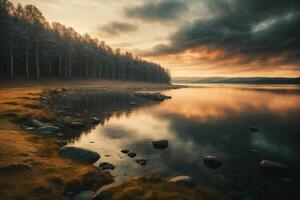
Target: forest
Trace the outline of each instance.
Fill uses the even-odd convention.
[[[93,38],[88,34],[81,35],[72,28],[56,22],[49,23],[38,8],[33,5],[29,5],[23,6],[19,3],[16,8],[14,4],[7,0],[0,0],[0,78],[16,78],[33,79],[48,78],[71,79],[77,78],[81,79],[100,79],[123,80],[153,82],[170,83],[170,75],[169,71],[158,64],[146,61],[139,58],[128,52],[122,53],[120,49],[113,49],[103,41]]]

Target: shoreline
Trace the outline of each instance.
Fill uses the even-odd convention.
[[[25,84],[24,81],[0,86],[0,188],[0,198],[4,200],[7,199],[68,199],[75,195],[88,190],[96,191],[103,186],[113,182],[113,178],[108,172],[102,171],[97,167],[62,158],[58,155],[58,151],[62,145],[57,143],[57,137],[47,137],[25,130],[20,127],[21,124],[31,119],[36,119],[45,122],[53,122],[57,117],[52,108],[40,102],[40,97],[47,95],[55,90],[54,88],[83,89],[113,89],[124,90],[132,92],[139,90],[147,91],[152,90],[179,89],[183,86],[175,86],[167,84],[156,84],[136,82],[116,82],[108,81],[86,82],[79,81],[74,85],[72,81],[62,84],[59,88],[60,82],[49,84],[42,82],[30,82]],[[155,178],[155,188],[159,190],[160,185],[166,185],[169,194],[180,195],[177,191],[192,193],[195,198],[198,194],[198,189],[181,187],[171,184],[160,178]],[[152,177],[148,181],[134,180],[128,183],[124,183],[119,186],[111,189],[118,191],[127,190],[127,185],[138,184],[142,190],[153,186]],[[52,95],[57,95],[55,91]]]

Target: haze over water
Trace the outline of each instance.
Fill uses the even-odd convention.
[[[139,108],[125,115],[114,115],[103,125],[99,125],[87,133],[83,134],[70,145],[87,148],[99,152],[102,158],[95,164],[102,162],[110,162],[117,167],[112,173],[117,181],[122,181],[132,176],[157,174],[167,178],[178,175],[188,175],[194,177],[198,184],[216,187],[228,193],[240,192],[251,197],[269,197],[294,193],[298,184],[300,161],[299,137],[300,123],[300,88],[296,86],[268,86],[246,85],[192,85],[195,87],[164,91],[164,94],[172,96],[172,98],[157,105]],[[259,167],[259,162],[265,159],[282,163],[291,168],[292,173],[284,176],[269,177],[264,175]],[[224,163],[220,169],[214,170],[208,168],[202,163],[205,155],[215,155],[221,158]],[[167,139],[170,146],[164,150],[157,150],[152,147],[152,140]],[[280,180],[287,177],[293,177],[294,187],[285,188],[280,184]],[[130,158],[119,151],[123,149],[127,149],[138,154],[136,158]],[[148,160],[147,166],[141,166],[134,161],[139,158]],[[248,129],[255,126],[260,131],[253,133]],[[267,195],[264,191],[270,191]]]

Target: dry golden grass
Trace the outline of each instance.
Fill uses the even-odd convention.
[[[84,165],[60,158],[57,153],[59,148],[51,138],[44,138],[36,134],[21,130],[16,122],[21,122],[33,118],[40,119],[44,121],[51,121],[56,115],[44,105],[37,101],[38,95],[28,95],[41,92],[40,88],[13,89],[9,88],[0,90],[0,200],[23,199],[65,199],[65,191],[80,191],[90,189],[97,189],[102,185],[111,181],[112,179],[110,175],[102,172],[98,169],[92,166]]]
[[[142,178],[130,181],[119,186],[113,187],[103,193],[105,195],[100,198],[95,197],[93,200],[101,199],[114,200],[172,200],[224,200],[226,199],[224,195],[217,191],[202,187],[194,188],[190,188],[182,186],[179,186],[175,184],[167,182],[158,177],[152,177],[148,178]]]

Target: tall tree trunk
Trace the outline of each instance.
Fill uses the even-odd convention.
[[[61,79],[62,71],[62,60],[60,59],[62,59],[60,54],[59,59],[59,76]]]
[[[113,81],[115,78],[114,79],[115,75],[115,67],[113,63],[112,68],[112,76],[111,77]]]
[[[29,77],[29,73],[28,60],[28,45],[26,40],[25,49],[25,63],[26,61],[25,65],[26,79],[30,78]]]
[[[65,77],[67,80],[68,76],[68,58],[64,59],[66,60],[65,63]]]
[[[98,66],[98,73],[96,74],[98,74],[97,78],[100,79],[101,77],[101,66]]]
[[[49,74],[50,79],[52,75],[52,67],[50,62],[48,66]]]
[[[39,51],[37,43],[36,46],[36,75],[38,80],[40,77],[39,61]]]
[[[88,60],[86,54],[85,56],[85,76],[87,80],[88,78],[89,73],[88,68]]]
[[[13,51],[12,44],[10,40],[9,44],[10,52],[10,77],[13,78],[14,76],[14,64]]]
[[[69,57],[69,67],[68,74],[69,72],[68,78],[71,79],[71,71],[72,73],[71,68],[71,60],[72,62],[71,58],[71,54]]]

